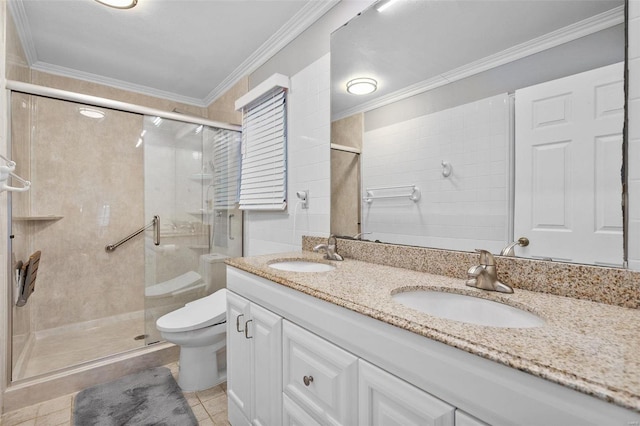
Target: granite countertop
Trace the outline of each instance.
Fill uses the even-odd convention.
[[[633,410],[640,411],[640,310],[518,289],[512,294],[494,293],[467,287],[464,280],[348,259],[341,262],[324,261],[319,253],[303,252],[228,259],[227,264],[321,299],[435,340]],[[431,316],[401,305],[392,299],[392,293],[423,288],[468,294],[505,303],[532,312],[545,320],[545,326],[533,328],[501,328],[470,324]],[[336,265],[336,270],[318,273],[281,271],[267,266],[276,261],[301,258]]]

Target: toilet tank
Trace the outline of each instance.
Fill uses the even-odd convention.
[[[211,253],[213,254],[207,254],[200,256],[200,272],[206,285],[206,293],[211,294],[218,290],[226,287],[226,266],[224,260],[230,257],[222,254]]]

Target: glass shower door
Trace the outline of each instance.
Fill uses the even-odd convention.
[[[239,159],[239,133],[200,125],[147,116],[144,120],[140,143],[144,144],[145,184],[145,218],[151,218],[156,215],[160,217],[160,245],[154,245],[152,232],[148,232],[145,241],[145,343],[150,344],[163,340],[155,326],[156,320],[163,315],[179,308],[191,301],[205,296],[216,290],[220,284],[220,279],[212,281],[214,270],[220,272],[225,256],[238,256],[242,254],[241,214],[235,210],[235,187],[233,170],[239,168],[229,162]]]

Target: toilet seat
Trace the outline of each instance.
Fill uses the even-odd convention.
[[[221,289],[210,295],[189,303],[182,308],[178,309],[163,316],[156,321],[156,326],[159,331],[164,332],[173,332],[173,333],[200,329],[223,322],[226,317],[226,289]]]

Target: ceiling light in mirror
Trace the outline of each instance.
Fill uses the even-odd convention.
[[[104,118],[105,114],[105,113],[99,110],[91,108],[85,107],[79,107],[78,110],[80,114],[86,117],[94,119],[99,119]]]
[[[137,0],[94,0],[99,3],[113,8],[124,9],[128,9],[132,8],[137,5]]]
[[[347,92],[358,95],[363,95],[371,93],[377,90],[377,81],[371,78],[357,78],[350,80],[347,84]]]

